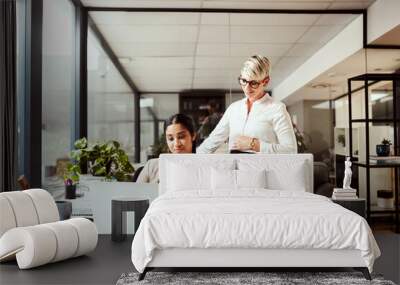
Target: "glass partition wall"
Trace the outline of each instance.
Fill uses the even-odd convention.
[[[249,56],[256,54],[267,56],[272,63],[271,81],[267,89],[271,90],[351,22],[360,14],[348,14],[340,15],[340,21],[332,21],[335,15],[323,14],[287,14],[247,13],[147,12],[111,11],[90,11],[89,16],[111,48],[115,56],[137,88],[140,95],[140,161],[145,163],[150,151],[149,147],[157,142],[164,130],[164,121],[171,115],[182,111],[180,107],[181,94],[189,92],[200,93],[216,91],[225,95],[225,108],[235,101],[244,97],[237,80],[243,63]],[[102,139],[102,133],[94,136],[90,125],[94,118],[101,119],[105,127],[115,126],[114,118],[124,117],[126,124],[123,128],[124,136],[116,130],[103,131],[105,138],[112,138],[130,142],[133,134],[133,108],[116,107],[106,97],[116,96],[128,106],[133,96],[116,75],[109,81],[116,89],[111,92],[102,90],[102,95],[94,96],[91,80],[95,78],[89,63],[92,51],[88,48],[89,138]],[[207,102],[194,107],[207,114]],[[108,62],[108,72],[112,72],[112,63]],[[133,147],[126,143],[125,147]]]
[[[88,34],[88,41],[87,45],[88,51],[87,71],[88,85],[88,141],[93,143],[96,142],[102,142],[110,140],[116,140],[127,153],[131,161],[134,161],[134,98],[131,90],[97,39],[94,35],[93,31],[89,27]]]
[[[42,184],[45,189],[52,189],[58,187],[63,187],[62,176],[72,143],[74,121],[75,91],[75,22],[75,7],[70,1],[66,0],[57,1],[49,0],[43,0],[43,38],[42,45],[43,49],[42,66]]]

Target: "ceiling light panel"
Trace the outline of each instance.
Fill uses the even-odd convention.
[[[109,42],[114,52],[120,56],[140,57],[145,56],[145,57],[154,56],[158,57],[187,56],[194,56],[196,47],[195,43],[129,43],[113,42]]]
[[[200,15],[199,13],[179,13],[157,12],[148,12],[144,13],[140,12],[90,12],[89,14],[97,24],[118,25],[194,25],[198,24]]]
[[[320,43],[326,43],[336,35],[342,30],[343,30],[344,26],[313,26],[300,38],[298,42],[301,43],[313,43],[317,42]]]
[[[321,15],[320,17],[315,24],[316,25],[346,25],[348,24],[356,18],[360,16],[361,15],[343,14],[324,14],[326,15]]]
[[[194,72],[194,77],[197,78],[227,78],[225,77],[232,78],[232,77],[236,78],[240,75],[240,70],[234,69],[219,69],[215,68],[213,69],[209,68],[211,69],[195,69]]]
[[[257,54],[261,54],[268,57],[274,57],[279,56],[277,57],[284,55],[292,46],[292,44],[272,44],[265,43],[261,44],[231,44],[231,48],[230,55],[235,56],[243,56],[247,57],[251,55]]]
[[[314,9],[326,9],[330,6],[330,2],[315,2],[307,1],[309,2],[288,1],[282,2],[278,1],[274,2],[266,1],[241,1],[243,0],[235,1],[224,1],[218,0],[220,1],[204,1],[202,5],[203,8],[220,8],[243,9],[299,9],[303,10]]]
[[[138,57],[133,60],[129,67],[125,67],[129,70],[141,71],[142,70],[159,70],[182,69],[188,69],[193,67],[193,57]]]
[[[244,27],[236,26],[231,26],[231,41],[234,43],[292,43],[299,39],[304,33],[308,28],[305,26],[289,26],[291,27],[278,26],[274,27],[270,26],[248,26]]]
[[[229,14],[227,13],[201,13],[201,25],[229,25]]]
[[[106,0],[82,0],[83,6],[100,7],[119,7],[142,8],[197,8],[201,8],[201,1],[185,0],[184,1],[180,0],[170,1],[171,0],[166,1],[162,0],[161,1],[143,0],[112,0],[114,1]]]
[[[193,83],[193,88],[196,89],[229,89],[235,87],[237,87],[232,84],[234,83],[230,80],[212,80],[200,79],[202,80],[195,79]]]
[[[375,0],[363,1],[348,1],[344,0],[346,1],[336,1],[331,4],[329,8],[330,9],[364,9],[370,6]]]
[[[207,44],[199,43],[197,46],[196,55],[199,56],[224,56],[229,55],[229,44],[227,43],[213,43]]]
[[[183,83],[191,81],[193,76],[192,75],[193,71],[191,70],[171,70],[168,72],[154,72],[152,73],[148,71],[147,72],[143,72],[139,74],[133,74],[133,78],[138,82],[146,82],[150,81],[154,83],[154,84],[158,84],[158,82],[179,82]]]
[[[284,57],[275,65],[275,69],[280,69],[285,70],[291,72],[293,71],[303,63],[308,58],[304,57]],[[274,66],[272,66],[272,67],[274,71]]]
[[[150,79],[147,80],[138,82],[137,86],[142,92],[146,92],[153,91],[160,92],[179,91],[192,88],[192,84],[191,80],[183,81],[159,81],[155,83],[155,82]]]
[[[181,43],[191,43],[196,42],[197,36],[197,27],[189,25],[177,26],[169,25],[171,26],[148,26],[144,25],[139,26],[113,25],[99,25],[97,26],[109,42],[154,42],[164,42],[171,43],[176,42]]]
[[[200,28],[200,32],[198,41],[201,43],[229,43],[229,27],[227,26],[201,26]]]
[[[196,77],[196,76],[192,79],[194,79],[194,82],[206,81],[213,82],[237,82],[237,76],[230,75],[228,74],[222,73],[220,76],[216,77]]]
[[[320,15],[316,14],[308,14],[310,15],[302,14],[238,14],[232,13],[230,17],[231,17],[230,21],[231,25],[248,26],[246,25],[267,26],[295,26],[299,25],[306,26],[311,25],[317,20]]]
[[[308,57],[312,55],[318,50],[321,48],[321,44],[319,43],[297,43],[293,45],[286,55],[287,56],[297,56]]]
[[[198,69],[204,68],[207,69],[237,69],[238,71],[239,72],[243,63],[246,59],[247,58],[239,57],[196,57],[195,62],[195,68]]]

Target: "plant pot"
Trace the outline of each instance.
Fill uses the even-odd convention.
[[[70,218],[72,213],[72,203],[68,201],[56,201],[56,204],[59,212],[60,220],[66,220]]]
[[[377,156],[389,156],[390,152],[390,145],[388,144],[380,144],[376,145],[376,152]]]
[[[65,188],[65,198],[68,199],[75,199],[76,197],[76,185],[66,185]]]

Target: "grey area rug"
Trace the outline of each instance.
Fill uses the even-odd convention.
[[[154,284],[160,285],[167,284],[175,285],[194,284],[211,284],[215,285],[250,284],[280,284],[284,285],[311,284],[343,285],[350,284],[363,284],[396,285],[392,281],[384,280],[382,276],[378,275],[372,275],[373,281],[366,280],[361,272],[148,272],[144,280],[138,281],[139,273],[132,273],[122,274],[116,284],[119,285],[126,285],[141,284],[139,285]]]

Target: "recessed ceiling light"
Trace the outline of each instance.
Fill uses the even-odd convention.
[[[312,88],[317,89],[322,89],[327,88],[331,85],[327,83],[313,83],[309,86]]]
[[[125,64],[130,64],[132,61],[133,60],[132,57],[118,57],[118,61],[119,59],[120,63]]]

